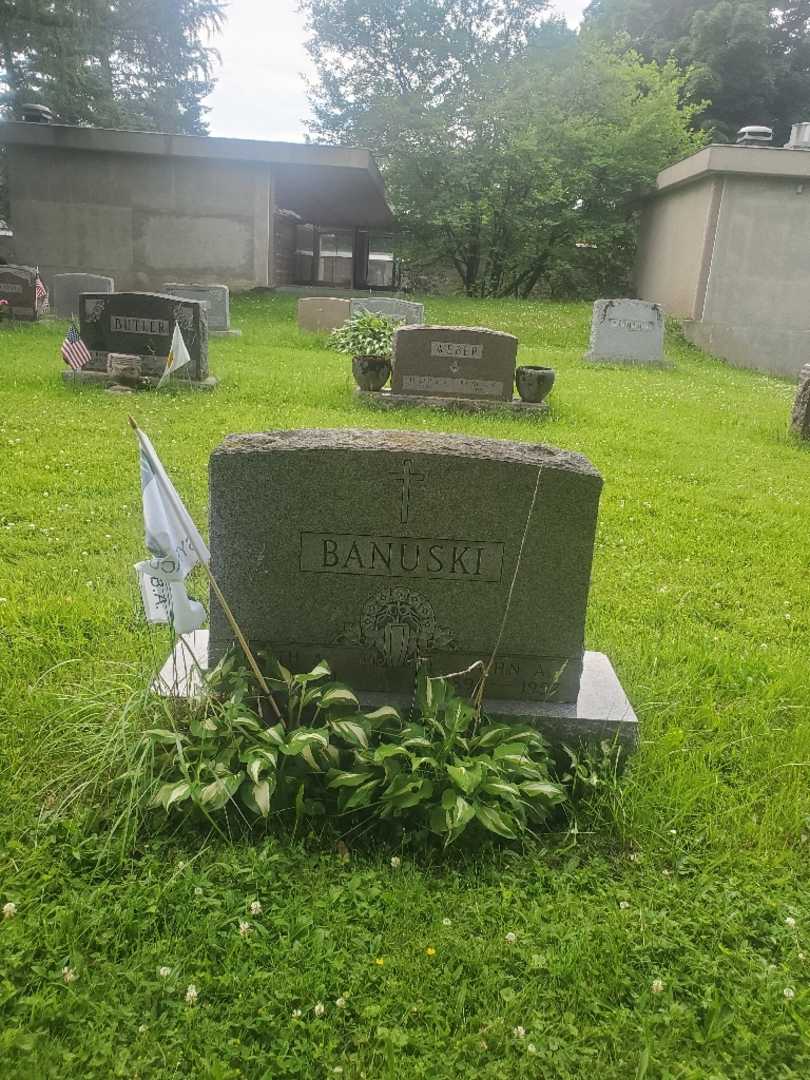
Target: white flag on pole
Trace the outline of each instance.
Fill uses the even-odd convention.
[[[208,549],[165,471],[149,439],[140,429],[136,428],[140,449],[140,463],[146,546],[154,558],[136,564],[147,621],[172,624],[178,634],[199,628],[205,622],[205,612],[201,604],[188,598],[183,581],[190,571],[198,562],[209,563],[210,555]]]
[[[179,324],[175,324],[170,351],[167,358],[166,365],[158,383],[158,389],[176,372],[181,368],[190,363],[191,359],[180,330]]]

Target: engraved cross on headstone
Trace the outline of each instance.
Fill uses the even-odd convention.
[[[405,525],[408,521],[410,508],[411,481],[423,481],[427,478],[425,474],[420,474],[414,471],[414,464],[412,460],[407,459],[403,462],[402,469],[402,475],[395,474],[397,479],[401,482],[402,486],[400,517],[400,523]]]

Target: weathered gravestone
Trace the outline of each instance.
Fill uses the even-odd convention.
[[[52,313],[61,318],[78,318],[80,309],[79,298],[82,293],[114,293],[114,279],[108,276],[85,273],[55,274],[51,280],[51,290],[50,301]]]
[[[494,657],[486,686],[487,714],[537,722],[554,738],[594,734],[633,738],[637,721],[606,656],[584,652],[584,631],[601,477],[583,456],[544,446],[448,435],[354,430],[300,430],[229,436],[210,460],[210,543],[213,571],[252,647],[270,650],[295,671],[308,670],[322,658],[369,703],[408,704],[417,659],[427,660],[433,674],[457,672]],[[232,633],[213,596],[208,661],[214,664],[232,643]],[[461,682],[470,690],[475,675]]]
[[[424,325],[424,304],[395,298],[373,297],[351,299],[351,315],[354,316],[363,312],[369,312],[383,315],[408,325]]]
[[[179,326],[192,361],[174,379],[209,386],[216,382],[208,373],[208,338],[206,313],[201,303],[154,293],[132,292],[82,294],[80,305],[80,333],[93,358],[77,375],[96,381],[109,371],[109,353],[133,355],[140,358],[142,375],[156,382],[165,369],[175,325]],[[68,371],[65,376],[71,380],[77,376]]]
[[[36,289],[37,272],[35,268],[16,265],[0,265],[0,300],[7,301],[12,318],[24,321],[35,321],[38,316]]]
[[[800,438],[804,440],[810,440],[810,363],[802,367],[799,377],[799,384],[792,411],[791,420],[791,431]]]
[[[230,323],[229,292],[228,286],[219,284],[208,285],[173,283],[167,283],[162,286],[163,293],[169,295],[198,301],[204,304],[207,313],[209,333],[219,333],[225,335],[239,336],[240,331],[231,330]]]
[[[443,326],[407,326],[397,330],[394,335],[393,353],[392,396],[400,394],[447,398],[465,398],[501,401],[512,401],[518,340],[513,335],[483,328]]]
[[[664,330],[664,313],[660,304],[630,299],[598,300],[594,303],[589,350],[585,357],[587,361],[659,365],[666,365],[663,354]]]
[[[351,300],[347,299],[328,297],[309,297],[298,300],[297,313],[298,326],[301,331],[327,333],[343,325],[351,316]]]

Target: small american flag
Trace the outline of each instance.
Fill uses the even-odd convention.
[[[39,275],[37,273],[35,285],[37,303],[40,303],[47,295],[47,291]]]
[[[82,340],[75,323],[71,323],[69,330],[62,344],[61,351],[64,361],[75,371],[81,370],[91,359],[91,354]]]

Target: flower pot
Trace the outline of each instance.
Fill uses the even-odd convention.
[[[389,358],[377,356],[355,356],[352,360],[352,370],[355,381],[361,389],[373,391],[380,391],[391,376],[391,364]]]
[[[521,399],[525,402],[534,403],[541,403],[552,389],[555,381],[555,370],[552,368],[530,365],[516,367],[516,381],[517,389]]]

